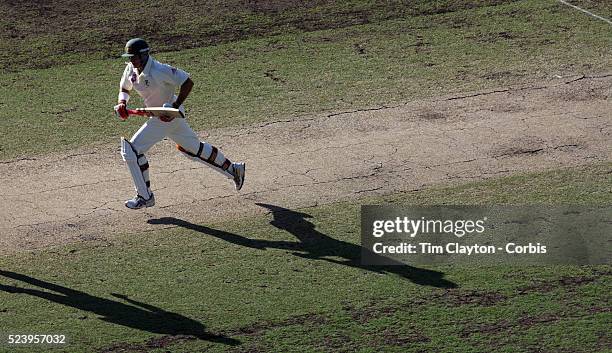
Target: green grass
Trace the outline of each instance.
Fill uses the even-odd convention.
[[[397,0],[381,2],[369,0],[332,1],[328,0],[306,1],[283,1],[249,2],[234,0],[201,2],[193,0],[170,2],[163,0],[150,1],[144,6],[125,0],[104,0],[86,3],[68,0],[57,0],[51,3],[37,4],[2,2],[0,6],[0,67],[3,71],[20,71],[26,69],[51,67],[74,62],[117,57],[129,37],[140,36],[150,39],[157,51],[176,51],[230,42],[250,38],[264,37],[282,33],[301,33],[324,29],[347,27],[358,24],[376,23],[389,19],[448,12],[510,3],[516,0],[475,0],[467,1],[445,0],[431,1],[421,0],[406,2]],[[112,7],[119,11],[107,11]]]
[[[409,200],[411,204],[419,205],[436,204],[458,205],[503,204],[510,205],[526,203],[548,205],[608,205],[612,200],[612,164],[608,163],[600,165],[587,165],[578,167],[555,170],[544,173],[523,173],[503,178],[489,180],[485,182],[477,182],[460,184],[449,189],[439,187],[430,189],[425,192],[411,192],[381,197],[381,203],[401,203]]]
[[[177,226],[161,231],[114,236],[110,239],[0,257],[0,338],[10,333],[64,333],[71,344],[55,351],[73,352],[103,352],[286,351],[508,352],[553,351],[592,352],[609,350],[611,266],[506,266],[490,267],[448,266],[413,268],[372,268],[359,265],[359,204],[557,204],[608,205],[612,199],[611,163],[420,190],[335,204],[210,224],[196,224],[168,218],[151,221]],[[610,26],[554,1],[439,1],[391,2],[359,1],[268,2],[269,8],[249,2],[151,2],[142,17],[164,19],[133,24],[137,4],[121,0],[81,5],[57,1],[49,4],[0,4],[0,96],[1,160],[105,144],[136,131],[142,119],[120,123],[111,115],[123,62],[114,58],[128,38],[140,34],[151,41],[157,58],[191,71],[197,87],[187,102],[191,125],[198,129],[239,125],[369,106],[388,105],[443,94],[538,81],[552,76],[601,72],[610,68]],[[610,5],[602,1],[579,0],[575,4],[610,18]],[[36,347],[15,348],[0,342],[0,351],[42,351]],[[438,288],[456,283],[457,289]],[[106,11],[111,6],[123,11]]]
[[[601,21],[594,21],[557,2],[536,0],[504,3],[496,6],[480,6],[499,2],[478,2],[479,6],[466,10],[466,5],[424,2],[420,11],[408,6],[400,17],[388,6],[374,7],[377,20],[355,25],[348,24],[321,26],[328,29],[308,31],[271,31],[242,40],[214,46],[155,54],[158,59],[177,65],[192,73],[196,85],[187,102],[190,123],[196,130],[239,125],[348,109],[394,104],[437,95],[532,82],[561,75],[601,72],[609,69],[611,62],[609,25]],[[130,136],[143,122],[137,118],[122,124],[112,114],[123,64],[121,59],[95,60],[79,51],[67,51],[62,54],[78,64],[8,73],[0,77],[0,94],[3,98],[0,116],[0,159],[4,160],[113,142],[121,135]],[[334,18],[341,22],[356,14],[334,17],[320,9],[311,8],[302,11],[319,11],[326,22]],[[343,11],[340,7],[328,13]],[[132,106],[141,104],[135,99]]]
[[[395,203],[402,204],[443,204],[554,203],[609,204],[612,185],[609,176],[612,164],[522,175],[460,185],[441,186],[416,192],[297,210],[275,210],[274,215],[247,218],[209,225],[191,223],[168,218],[151,222],[179,225],[172,229],[114,237],[110,240],[58,247],[42,251],[26,252],[0,258],[0,288],[0,325],[3,333],[63,333],[69,337],[70,345],[58,350],[67,352],[116,351],[186,352],[203,351],[287,351],[302,352],[337,351],[458,352],[527,352],[538,347],[552,351],[595,352],[609,346],[610,309],[611,266],[495,266],[486,267],[452,266],[419,268],[372,268],[359,265],[359,204]],[[168,336],[175,333],[192,335],[202,330],[215,335],[215,342]],[[437,286],[453,283],[459,287],[448,290]]]
[[[583,9],[591,12],[597,15],[608,19],[608,20],[612,19],[612,5],[609,1],[601,0],[571,0],[573,1],[566,1],[571,4],[579,7]],[[601,21],[598,19],[593,19],[596,21]],[[582,15],[586,17],[586,14]]]

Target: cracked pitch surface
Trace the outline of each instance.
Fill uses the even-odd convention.
[[[41,248],[71,242],[109,239],[113,234],[153,230],[168,226],[147,224],[147,218],[174,217],[200,224],[265,212],[254,203],[263,202],[290,208],[310,206],[372,195],[414,190],[449,181],[467,181],[522,172],[609,161],[612,155],[610,101],[612,74],[590,77],[577,77],[529,86],[470,93],[397,105],[281,120],[248,127],[212,130],[201,136],[231,157],[245,160],[247,164],[246,184],[240,193],[235,193],[232,182],[202,165],[182,157],[168,140],[160,143],[148,153],[152,183],[157,203],[156,207],[133,212],[123,206],[123,201],[133,195],[132,182],[119,154],[119,144],[58,155],[0,161],[0,194],[5,206],[0,209],[0,251],[5,254],[20,250]]]

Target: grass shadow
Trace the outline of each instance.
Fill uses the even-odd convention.
[[[269,223],[275,227],[290,233],[297,238],[298,242],[254,239],[196,224],[172,217],[166,217],[155,219],[150,219],[147,223],[154,224],[174,225],[218,238],[237,245],[263,250],[269,248],[293,251],[293,255],[307,259],[327,261],[335,264],[358,268],[378,273],[389,273],[398,275],[416,284],[444,288],[456,288],[456,284],[443,278],[445,273],[437,271],[419,268],[404,264],[399,262],[395,265],[381,266],[362,265],[361,260],[362,251],[368,251],[358,245],[335,239],[318,231],[313,223],[307,219],[313,217],[308,214],[269,204],[257,203],[258,206],[266,208],[272,212],[273,220]],[[372,253],[371,256],[379,256]]]
[[[56,284],[37,279],[29,276],[8,271],[0,271],[0,275],[18,281],[41,288],[39,289],[25,288],[0,284],[0,290],[8,293],[25,294],[41,298],[56,303],[93,313],[100,316],[103,321],[152,333],[176,336],[181,335],[188,336],[207,341],[229,345],[239,345],[239,341],[225,336],[208,333],[202,323],[179,314],[167,311],[149,304],[139,302],[120,294],[111,294],[116,298],[126,301],[128,305],[122,302],[94,296],[81,291],[72,289]]]

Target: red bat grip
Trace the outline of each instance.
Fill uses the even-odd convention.
[[[127,111],[129,115],[133,115],[148,116],[151,114],[147,112],[135,109],[128,109]]]

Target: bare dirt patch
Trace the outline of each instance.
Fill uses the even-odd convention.
[[[367,306],[357,308],[351,305],[347,305],[342,308],[351,316],[351,318],[355,321],[361,324],[365,324],[371,321],[382,317],[394,315],[397,312],[405,309],[396,305],[380,305],[373,301]],[[424,301],[418,300],[416,300],[410,303],[414,306],[424,304]]]
[[[376,342],[387,346],[402,347],[406,347],[418,343],[429,342],[432,340],[423,334],[415,330],[411,332],[399,332],[396,330],[388,329],[380,333],[380,342]],[[372,346],[379,346],[376,344]]]
[[[250,336],[257,336],[266,331],[294,325],[302,326],[306,325],[311,326],[320,326],[325,324],[328,322],[328,318],[319,314],[305,314],[301,315],[292,316],[284,320],[276,322],[266,321],[253,323],[253,324],[239,328],[230,332],[231,335]]]
[[[491,292],[471,290],[449,290],[438,298],[451,306],[468,305],[489,306],[493,306],[508,299],[506,295],[498,292]]]
[[[118,343],[108,347],[103,348],[98,351],[100,353],[110,353],[131,352],[135,353],[148,352],[152,350],[165,348],[183,341],[188,341],[196,339],[195,337],[182,335],[172,336],[165,335],[160,337],[150,339],[143,343]]]
[[[202,133],[202,137],[218,147],[232,159],[245,160],[247,164],[246,185],[240,193],[234,192],[232,182],[203,166],[179,155],[171,142],[166,141],[153,148],[148,155],[153,189],[157,200],[157,206],[141,211],[130,211],[122,203],[134,193],[127,169],[120,158],[118,145],[104,146],[53,156],[31,156],[0,162],[0,195],[5,206],[0,211],[0,251],[5,254],[75,242],[103,241],[113,238],[114,234],[156,230],[176,225],[148,223],[150,219],[172,217],[199,224],[270,212],[255,203],[277,204],[287,208],[299,208],[364,197],[420,189],[446,182],[479,180],[483,178],[609,161],[612,154],[611,122],[609,94],[612,83],[612,74],[547,82],[527,87],[516,87],[410,102],[391,107],[376,107],[281,120],[251,126],[213,130]],[[559,95],[571,92],[596,92],[587,100],[562,100]],[[503,111],[508,105],[522,108]]]
[[[591,315],[591,313],[584,314],[578,313],[568,314],[555,315],[549,314],[540,316],[530,315],[523,316],[515,320],[503,319],[499,321],[490,323],[468,323],[465,328],[460,331],[459,336],[463,338],[467,338],[475,334],[484,335],[496,335],[505,334],[512,335],[538,325],[545,325],[564,320],[569,320],[582,319]]]
[[[595,277],[587,277],[578,276],[574,277],[563,277],[557,280],[549,281],[534,282],[526,286],[522,287],[518,289],[519,294],[540,293],[547,293],[557,289],[562,288],[565,290],[572,290],[577,287],[595,282],[598,279]]]

